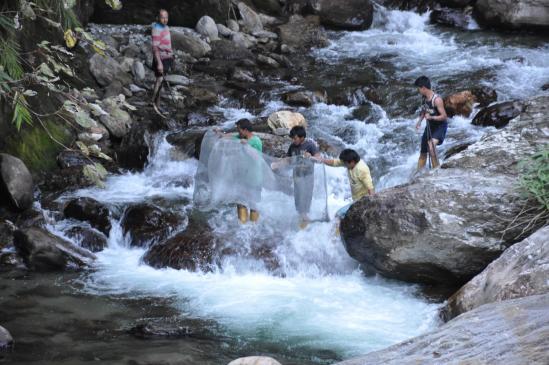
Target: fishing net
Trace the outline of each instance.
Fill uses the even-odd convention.
[[[240,204],[260,212],[262,216],[278,219],[293,219],[298,215],[305,215],[312,221],[328,221],[326,178],[324,165],[315,163],[311,159],[300,156],[280,159],[262,153],[236,139],[219,137],[216,133],[210,131],[205,134],[201,147],[199,164],[195,178],[194,203],[201,210],[219,209],[222,205],[233,204]]]

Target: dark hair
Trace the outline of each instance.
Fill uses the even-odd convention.
[[[305,138],[306,136],[306,131],[304,127],[302,126],[294,126],[290,131],[290,137],[292,138],[295,136],[302,138]]]
[[[360,161],[360,157],[358,153],[355,150],[351,149],[344,149],[340,154],[339,159],[345,163],[353,162],[357,163]]]
[[[241,119],[236,122],[236,126],[240,128],[241,129],[251,132],[253,131],[253,127],[251,121],[245,118],[244,118],[242,119]]]
[[[431,89],[431,82],[429,78],[425,76],[422,76],[415,80],[414,85],[418,87],[424,87],[428,89]]]

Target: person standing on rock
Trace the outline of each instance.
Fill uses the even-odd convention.
[[[156,80],[153,91],[153,106],[158,114],[162,114],[160,111],[160,94],[165,74],[170,71],[173,66],[173,52],[171,42],[170,30],[168,26],[168,12],[164,9],[160,9],[158,17],[158,22],[153,23],[152,28],[152,40],[153,62],[153,68],[156,78]]]
[[[418,92],[422,95],[422,102],[420,118],[416,124],[416,130],[420,129],[422,120],[426,119],[426,125],[422,137],[420,155],[418,162],[418,170],[422,169],[426,164],[429,153],[431,160],[431,168],[439,167],[439,163],[436,152],[436,146],[442,144],[445,138],[448,126],[447,115],[442,98],[431,89],[431,83],[428,77],[422,76],[415,81],[414,85],[418,88]]]
[[[293,170],[294,192],[294,201],[296,209],[300,216],[300,221],[299,226],[303,229],[309,224],[309,217],[308,217],[312,202],[314,186],[314,163],[308,157],[320,157],[319,147],[315,141],[306,137],[306,129],[302,126],[294,126],[290,131],[290,136],[292,143],[287,152],[287,159],[271,164],[273,169],[279,168],[286,164],[291,163]]]
[[[312,157],[317,161],[333,167],[346,167],[348,175],[352,196],[353,202],[357,201],[367,195],[373,195],[375,191],[369,168],[356,151],[352,149],[345,149],[340,154],[338,159],[325,159],[321,157]],[[336,214],[337,218],[342,219],[345,214],[351,205],[350,203],[339,210]]]

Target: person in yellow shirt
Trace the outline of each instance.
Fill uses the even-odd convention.
[[[350,184],[353,202],[358,200],[367,195],[373,195],[375,191],[369,168],[356,151],[351,149],[345,149],[340,154],[339,159],[325,159],[321,157],[316,158],[312,157],[314,159],[329,166],[338,167],[345,166],[347,170]],[[336,216],[341,219],[345,215],[351,204],[350,204],[340,209],[336,214]]]

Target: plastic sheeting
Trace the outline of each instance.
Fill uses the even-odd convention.
[[[210,131],[205,134],[202,143],[199,164],[195,178],[194,202],[199,209],[206,210],[216,209],[223,205],[232,204],[240,204],[259,211],[262,216],[293,218],[299,214],[306,215],[312,221],[319,220],[328,221],[326,178],[325,165],[314,163],[311,159],[300,156],[280,159],[262,153],[238,140],[220,137],[215,133]]]

